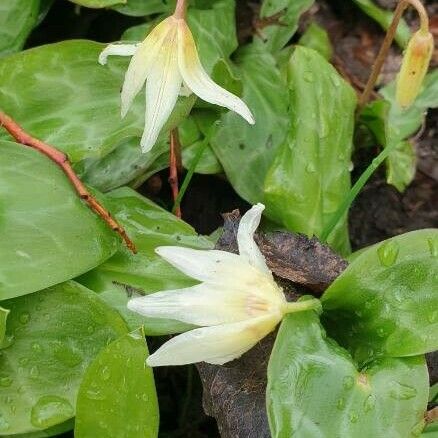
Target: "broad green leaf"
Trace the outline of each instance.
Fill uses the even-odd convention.
[[[259,30],[264,40],[257,39],[258,43],[263,43],[267,49],[273,53],[282,49],[292,37],[297,30],[300,17],[306,11],[313,5],[314,0],[263,0],[260,12],[260,22],[269,21],[269,17],[278,18],[272,23],[268,23]]]
[[[7,141],[0,141],[0,300],[33,292],[75,277],[95,267],[114,254],[119,246],[119,238],[103,220],[88,208],[78,196],[64,173],[48,158],[35,150]]]
[[[353,90],[327,61],[314,50],[297,46],[289,62],[288,94],[289,94],[291,124],[287,138],[280,147],[272,163],[265,179],[264,191],[267,216],[291,230],[311,236],[319,236],[350,190],[350,173],[353,129],[356,98]],[[332,235],[329,241],[332,247],[344,254],[349,252],[348,230],[345,219]]]
[[[2,56],[19,51],[23,46],[30,32],[37,23],[40,4],[40,0],[2,0],[0,3],[0,56]]]
[[[313,49],[320,53],[325,59],[330,60],[332,56],[333,52],[333,48],[327,31],[316,23],[312,22],[308,27],[305,32],[300,38],[298,43],[303,46]]]
[[[121,13],[126,15],[138,17],[145,16],[158,13],[171,13],[173,10],[175,4],[175,0],[125,0],[124,5],[117,5],[112,8]]]
[[[0,107],[17,121],[31,134],[68,153],[70,158],[75,162],[88,157],[101,157],[112,151],[115,147],[128,140],[141,137],[144,124],[144,93],[140,93],[124,120],[120,116],[120,89],[129,60],[125,57],[109,57],[108,65],[103,66],[96,62],[105,45],[90,41],[77,41],[73,40],[34,48],[9,57],[0,61]],[[174,127],[172,115],[163,131]],[[179,98],[180,104],[184,105],[185,98]],[[7,134],[2,133],[3,138],[8,138]]]
[[[371,0],[353,0],[353,4],[354,3],[366,14],[374,20],[386,31],[389,27],[392,21],[393,13],[378,6]],[[409,27],[403,19],[402,19],[399,24],[396,32],[395,39],[398,44],[401,48],[405,48],[410,38],[411,34]]]
[[[233,187],[240,196],[252,204],[262,201],[264,196],[263,189],[264,179],[280,145],[284,142],[289,122],[288,111],[288,97],[285,91],[287,84],[282,79],[274,57],[264,48],[251,45],[240,51],[237,61],[242,81],[243,89],[242,98],[252,111],[256,121],[256,125],[251,125],[234,113],[223,114],[211,140],[211,145]]]
[[[139,253],[134,255],[123,248],[106,262],[77,280],[96,292],[103,293],[102,298],[119,309],[125,305],[131,292],[145,294],[170,289],[192,286],[195,282],[170,265],[155,253],[155,247],[163,245],[185,246],[202,249],[210,249],[213,245],[211,241],[206,238],[196,235],[193,228],[132,190],[127,188],[122,188],[107,194],[107,205],[115,216],[125,227],[130,236],[136,244]],[[172,333],[185,330],[190,326],[179,322],[153,318],[142,318],[147,334],[157,334]],[[115,288],[113,283],[131,286],[134,290],[126,290],[120,287]]]
[[[403,192],[407,186],[412,182],[415,176],[416,168],[416,156],[414,146],[408,141],[403,141],[398,143],[389,156],[386,163],[387,167],[387,182],[395,187],[399,192]]]
[[[0,434],[15,434],[42,430],[64,422],[75,415],[75,402],[81,379],[89,364],[102,348],[115,339],[127,332],[127,327],[118,314],[107,306],[92,292],[74,282],[68,282],[31,294],[0,303],[11,310],[7,323],[7,334],[13,337],[13,343],[7,348],[0,350],[0,398],[2,402],[0,409]]]
[[[438,436],[438,421],[435,421],[435,422],[428,424],[421,435],[421,437],[428,438],[437,438]]]
[[[327,338],[315,312],[304,312],[286,316],[282,323],[269,361],[268,370],[267,405],[269,421],[273,438],[288,438],[292,436],[303,438],[335,438],[405,437],[412,436],[411,431],[421,429],[423,425],[423,416],[427,406],[428,380],[427,367],[424,358],[420,356],[408,358],[383,358],[369,363],[366,368],[358,369],[349,354],[332,340]]]
[[[84,6],[90,8],[103,8],[119,4],[123,4],[127,2],[127,0],[69,0],[72,2],[81,6]]]
[[[349,266],[331,285],[325,292],[322,298],[324,310],[323,316],[331,336],[352,351],[354,357],[361,362],[380,355],[396,357],[418,355],[438,349],[438,296],[436,292],[438,265],[438,229],[425,229],[400,235],[367,248]]]
[[[74,429],[74,419],[70,419],[65,422],[43,430],[35,432],[26,433],[20,434],[22,433],[11,435],[5,435],[6,437],[11,438],[46,438],[63,436],[65,435],[61,435]]]
[[[7,318],[10,311],[9,309],[5,309],[2,307],[0,307],[0,348],[2,348],[2,346],[5,336],[6,332],[6,328]]]
[[[75,438],[115,437],[120,438],[153,438],[158,436],[159,415],[158,404],[152,370],[144,363],[148,353],[143,331],[138,330],[115,341],[104,349],[96,358],[87,370],[80,387],[77,404],[77,413],[75,425]]]

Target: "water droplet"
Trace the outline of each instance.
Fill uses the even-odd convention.
[[[335,75],[331,75],[330,78],[332,82],[332,83],[337,89],[341,84],[340,79],[334,74]]]
[[[384,329],[380,327],[378,328],[377,329],[377,333],[378,337],[384,338],[386,335],[386,333]]]
[[[32,408],[31,413],[31,422],[33,426],[44,429],[67,420],[74,416],[74,409],[68,400],[57,396],[42,396]]]
[[[429,322],[431,324],[436,322],[438,314],[438,310],[432,310],[432,311],[428,313],[427,318]]]
[[[345,389],[351,389],[353,387],[355,379],[351,376],[345,376],[343,380],[343,385]]]
[[[13,379],[11,377],[5,376],[0,378],[0,386],[3,387],[8,387],[12,385]]]
[[[427,239],[427,241],[430,253],[432,257],[438,257],[438,242],[436,238],[433,238],[431,237]]]
[[[310,83],[314,82],[314,77],[313,72],[309,71],[305,71],[307,72],[304,72],[303,77],[305,81]]]
[[[3,415],[0,415],[0,431],[4,431],[8,430],[10,426],[9,422],[5,419]]]
[[[398,256],[399,250],[398,245],[394,240],[389,240],[378,247],[377,251],[378,257],[380,261],[383,266],[388,267],[392,266],[396,261]]]
[[[24,366],[24,365],[28,364],[29,360],[29,358],[25,357],[23,357],[19,359],[19,364]]]
[[[104,366],[101,371],[101,379],[105,381],[109,379],[111,375],[111,372],[108,366]]]
[[[41,345],[37,343],[33,343],[32,346],[32,350],[36,352],[41,352],[42,350]]]
[[[99,387],[91,385],[93,386],[87,390],[86,393],[87,398],[88,398],[91,400],[104,400],[106,399],[106,395],[102,393]]]
[[[19,321],[24,325],[28,323],[30,320],[30,314],[27,312],[23,312],[19,317]]]
[[[309,173],[315,173],[316,169],[314,164],[312,163],[308,163],[310,164],[307,164],[306,168],[306,172]]]
[[[392,382],[390,392],[390,396],[395,399],[400,400],[407,400],[412,398],[416,396],[417,392],[416,389],[410,386],[397,382]]]
[[[365,412],[368,412],[375,408],[376,401],[375,397],[373,395],[369,395],[364,402],[364,408]]]
[[[337,404],[338,405],[336,405],[339,410],[343,410],[345,406],[345,400],[343,398],[339,398],[341,399],[338,399]]]
[[[150,399],[149,398],[147,394],[145,393],[143,393],[142,396],[142,400],[146,402]]]
[[[95,330],[94,326],[90,325],[89,327],[88,325],[87,331],[89,334],[93,334]]]
[[[37,366],[33,366],[30,371],[30,376],[35,378],[39,376],[39,370]]]
[[[356,423],[358,420],[358,416],[356,412],[352,411],[349,415],[350,422],[352,423]]]

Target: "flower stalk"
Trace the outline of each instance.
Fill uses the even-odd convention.
[[[321,309],[321,304],[319,300],[317,299],[310,299],[308,300],[296,302],[287,302],[284,307],[284,313],[287,314],[294,313],[311,310],[320,311]]]

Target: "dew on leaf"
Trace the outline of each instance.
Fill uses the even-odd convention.
[[[11,377],[5,376],[7,377],[1,377],[0,380],[0,386],[3,387],[8,387],[12,385],[13,379]]]
[[[345,376],[343,380],[343,385],[345,389],[351,389],[353,387],[354,383],[354,377],[350,376]]]
[[[32,425],[38,428],[46,428],[62,422],[74,416],[74,409],[68,400],[57,396],[42,396],[32,408],[31,413],[31,421]]]
[[[392,382],[391,388],[389,393],[392,398],[399,400],[407,400],[412,398],[416,396],[417,392],[416,389],[408,385],[403,384],[398,382]]]
[[[383,266],[388,267],[392,266],[396,261],[398,256],[399,250],[398,244],[394,240],[389,240],[378,247],[377,252],[380,262]]]
[[[30,320],[30,314],[27,312],[23,312],[19,317],[19,319],[20,323],[24,325],[28,323]]]

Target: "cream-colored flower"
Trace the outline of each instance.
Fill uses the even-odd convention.
[[[239,357],[251,348],[275,328],[285,314],[320,307],[317,299],[293,303],[287,302],[281,288],[276,284],[263,256],[252,237],[258,226],[264,208],[263,204],[257,204],[242,217],[237,234],[239,255],[219,250],[197,250],[179,247],[158,247],[156,252],[174,266],[189,276],[203,283],[183,289],[155,293],[147,296],[129,300],[128,308],[145,316],[175,319],[184,322],[202,326],[172,338],[146,360],[149,366],[179,365],[204,361],[213,364],[223,364]]]
[[[155,143],[161,130],[171,113],[175,105],[179,94],[187,95],[187,91],[192,92],[207,102],[225,107],[239,114],[251,124],[254,124],[254,118],[245,103],[239,98],[216,84],[207,74],[201,64],[192,34],[184,18],[174,14],[164,20],[153,29],[142,43],[136,44],[111,44],[100,54],[99,63],[105,64],[109,55],[132,56],[125,78],[121,94],[121,116],[125,116],[136,96],[146,81],[146,107],[144,132],[141,141],[141,146],[144,153],[150,150]]]

